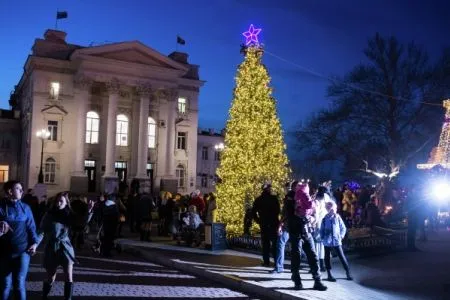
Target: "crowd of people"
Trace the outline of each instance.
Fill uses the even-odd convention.
[[[124,225],[129,226],[130,232],[138,232],[141,241],[151,241],[154,216],[158,216],[157,232],[159,236],[168,236],[179,242],[183,241],[189,246],[199,246],[203,239],[204,224],[214,223],[217,207],[215,195],[211,193],[203,196],[199,189],[188,195],[174,194],[162,191],[157,198],[147,193],[139,193],[139,185],[133,181],[130,188],[122,184],[115,194],[101,194],[96,200],[64,192],[40,202],[29,189],[24,196],[20,182],[10,181],[3,185],[5,196],[0,202],[0,290],[2,299],[7,299],[12,292],[16,299],[26,299],[25,281],[31,256],[35,254],[37,247],[42,243],[44,247],[43,265],[47,272],[47,278],[43,283],[43,300],[49,294],[56,277],[56,269],[61,266],[64,272],[64,299],[71,299],[73,287],[73,264],[77,262],[74,250],[84,248],[87,232],[97,233],[93,251],[104,257],[110,257],[116,237],[121,237]],[[255,199],[244,220],[244,231],[248,234],[252,222],[258,223],[260,228],[264,266],[270,266],[270,256],[274,257],[275,265],[271,273],[284,272],[284,254],[287,241],[291,242],[291,265],[292,279],[297,290],[303,288],[299,271],[302,250],[307,259],[314,282],[314,289],[326,290],[321,273],[326,271],[328,281],[336,281],[331,270],[331,254],[338,256],[347,274],[347,280],[353,280],[349,266],[342,248],[342,240],[346,237],[347,228],[363,226],[384,226],[374,189],[370,186],[362,188],[346,185],[332,192],[330,182],[317,185],[302,181],[294,181],[288,187],[281,207],[278,197],[272,194],[271,184],[264,184],[261,196]],[[415,230],[423,223],[420,206],[412,190],[410,202],[415,204],[409,214],[408,247],[414,248]]]

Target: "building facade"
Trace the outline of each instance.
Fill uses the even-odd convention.
[[[198,134],[197,161],[197,188],[204,194],[215,191],[215,187],[217,180],[216,171],[220,162],[220,154],[224,146],[224,133],[223,129],[220,133],[215,132],[212,129],[204,130],[199,129]]]
[[[3,189],[3,185],[6,181],[18,178],[20,145],[20,112],[16,111],[0,109],[0,194],[2,194]]]
[[[195,189],[199,91],[204,82],[199,79],[198,71],[199,67],[188,63],[188,54],[176,52],[166,56],[137,41],[123,42],[90,47],[85,47],[68,43],[65,32],[47,29],[43,39],[36,39],[32,51],[25,64],[23,74],[11,99],[12,106],[21,111],[21,127],[22,131],[20,176],[26,187],[33,187],[38,181],[41,152],[43,148],[43,180],[47,187],[49,196],[64,190],[86,193],[115,192],[121,182],[129,184],[134,179],[138,179],[140,190],[155,193],[161,189],[175,192],[188,193]],[[36,131],[47,128],[49,136],[42,140],[36,136]]]

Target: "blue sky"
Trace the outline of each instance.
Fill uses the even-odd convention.
[[[450,5],[443,0],[420,1],[416,0],[260,0],[196,0],[192,1],[132,0],[125,1],[113,0],[39,0],[2,0],[0,7],[0,108],[8,107],[9,94],[20,78],[23,66],[35,38],[42,37],[45,30],[55,26],[56,9],[68,11],[68,19],[60,20],[58,29],[68,32],[67,40],[72,43],[84,45],[131,40],[138,40],[164,54],[168,54],[175,50],[177,33],[186,40],[186,46],[179,49],[189,53],[191,63],[200,65],[201,78],[207,82],[201,91],[200,102],[200,127],[224,128],[231,101],[237,65],[241,62],[240,45],[243,40],[241,33],[252,23],[264,29],[260,36],[267,50],[264,60],[271,76],[280,117],[285,131],[291,130],[295,124],[327,104],[326,95],[327,80],[305,71],[302,66],[326,76],[344,74],[356,64],[365,60],[362,51],[368,38],[378,32],[384,35],[395,35],[403,41],[413,40],[425,46],[433,56],[437,56],[442,46],[450,44]]]

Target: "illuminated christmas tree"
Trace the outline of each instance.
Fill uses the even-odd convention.
[[[233,99],[226,128],[225,147],[221,155],[221,161],[217,173],[220,179],[217,188],[218,221],[226,224],[228,233],[240,235],[243,231],[243,224],[245,211],[262,191],[261,186],[266,182],[270,182],[274,192],[281,197],[284,191],[284,186],[288,178],[288,160],[285,153],[286,147],[284,141],[280,122],[277,116],[276,102],[272,95],[272,90],[270,86],[270,78],[266,69],[262,62],[263,50],[258,41],[257,36],[260,30],[251,25],[249,31],[243,34],[247,39],[246,44],[243,48],[244,60],[238,68]]]
[[[421,164],[417,165],[417,168],[422,169],[431,169],[439,165],[444,168],[450,169],[450,99],[443,101],[443,105],[446,111],[445,116],[444,124],[443,124],[441,133],[439,143],[437,147],[433,148],[432,152],[431,152],[429,161],[425,164]]]

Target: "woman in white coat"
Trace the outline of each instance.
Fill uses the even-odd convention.
[[[320,272],[325,272],[326,270],[324,262],[325,253],[324,246],[321,240],[320,233],[320,227],[322,223],[322,220],[327,213],[325,206],[325,202],[332,201],[331,197],[327,193],[327,188],[323,186],[319,186],[315,199],[315,209],[314,218],[313,235],[315,243],[315,249],[319,259],[320,267]]]

